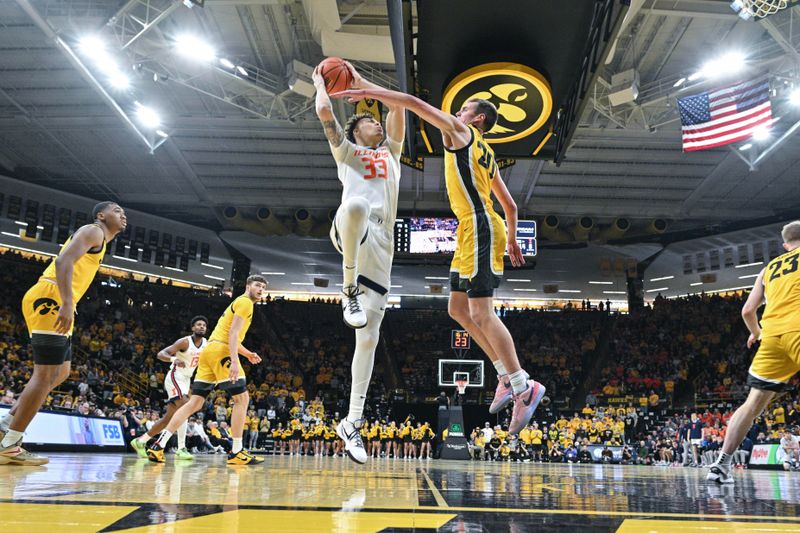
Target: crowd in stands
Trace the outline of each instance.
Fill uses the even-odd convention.
[[[607,460],[647,464],[704,465],[715,459],[733,406],[731,393],[744,393],[747,366],[753,353],[745,349],[746,333],[739,320],[742,299],[713,296],[670,300],[658,299],[652,309],[632,316],[573,310],[556,313],[506,310],[501,316],[514,336],[522,364],[531,374],[544,376],[551,396],[567,397],[584,376],[582,366],[596,348],[603,326],[614,320],[609,347],[611,364],[603,368],[583,410],[570,417],[539,419],[514,439],[501,427],[477,428],[469,442],[475,459],[550,461],[582,461],[591,446],[622,446],[621,458],[612,456]],[[164,411],[163,381],[168,365],[155,359],[158,351],[186,333],[190,316],[208,315],[212,328],[230,297],[153,282],[99,276],[79,305],[73,342],[73,364],[70,378],[47,398],[45,408],[120,419],[128,440],[142,434]],[[354,341],[352,332],[341,326],[341,309],[324,301],[291,302],[271,298],[258,307],[246,345],[263,356],[262,364],[246,367],[252,404],[247,419],[247,443],[256,450],[275,440],[284,453],[342,454],[332,430],[349,399],[350,362]],[[456,325],[443,310],[400,310],[388,311],[366,406],[364,436],[370,456],[398,457],[430,457],[434,430],[421,424],[392,423],[392,405],[385,377],[395,368],[404,388],[422,395],[436,393],[437,358],[451,357],[450,332]],[[32,372],[32,356],[18,304],[47,264],[6,251],[0,259],[0,404],[12,405]],[[187,443],[198,451],[223,451],[230,448],[230,400],[224,392],[213,393],[190,423]],[[753,444],[789,442],[786,431],[797,434],[799,404],[786,396],[755,423],[738,456],[740,464]],[[692,417],[678,413],[663,417],[664,399],[689,389],[727,401],[724,408],[702,412],[700,434]],[[631,406],[601,407],[609,397],[631,396]],[[609,455],[601,448],[600,459]]]

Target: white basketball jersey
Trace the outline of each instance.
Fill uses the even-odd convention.
[[[200,352],[204,349],[207,344],[207,339],[203,337],[200,347],[195,346],[192,336],[191,335],[184,338],[188,341],[188,347],[186,351],[178,351],[176,354],[176,361],[181,361],[186,365],[183,367],[178,367],[174,362],[170,369],[180,376],[191,379],[198,365]]]
[[[346,139],[337,147],[331,146],[331,151],[337,163],[338,177],[343,186],[342,200],[357,196],[367,198],[371,207],[371,217],[380,219],[382,224],[391,235],[393,231],[397,210],[399,190],[399,182],[401,173],[400,158],[403,144],[388,138],[378,148],[373,149],[356,145]]]

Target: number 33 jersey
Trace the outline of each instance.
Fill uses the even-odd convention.
[[[400,158],[402,143],[387,137],[385,141],[375,149],[355,145],[346,139],[337,147],[331,146],[331,151],[337,164],[338,177],[343,186],[342,201],[354,197],[365,197],[371,206],[371,218],[383,226],[391,234],[393,230],[396,216],[399,191],[399,182],[401,173]]]

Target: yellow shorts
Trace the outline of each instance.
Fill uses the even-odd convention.
[[[60,335],[55,330],[55,322],[61,302],[58,286],[54,283],[40,280],[27,291],[22,300],[22,311],[30,337],[36,333],[50,335]],[[66,336],[72,336],[72,328],[71,328]]]
[[[751,364],[747,382],[749,386],[758,389],[780,392],[784,390],[785,385],[800,369],[800,331],[786,333],[779,336],[762,337],[758,350]]]
[[[230,383],[229,376],[231,361],[228,344],[216,341],[210,341],[200,354],[198,365],[194,381],[209,384]],[[245,377],[244,368],[240,365],[239,381],[243,381]],[[193,385],[193,392],[195,388]]]
[[[456,247],[450,270],[451,291],[467,292],[468,297],[492,297],[500,282],[504,267],[503,259],[507,242],[505,223],[500,216],[493,212],[488,214],[477,214],[459,221]]]

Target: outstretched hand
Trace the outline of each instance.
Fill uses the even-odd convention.
[[[330,95],[331,98],[341,99],[348,98],[348,103],[356,103],[364,99],[369,97],[366,90],[360,89],[351,89],[349,90],[341,91]]]
[[[509,239],[507,246],[507,252],[509,256],[512,266],[517,267],[525,264],[525,260],[522,254],[521,248],[518,243],[515,239]]]

